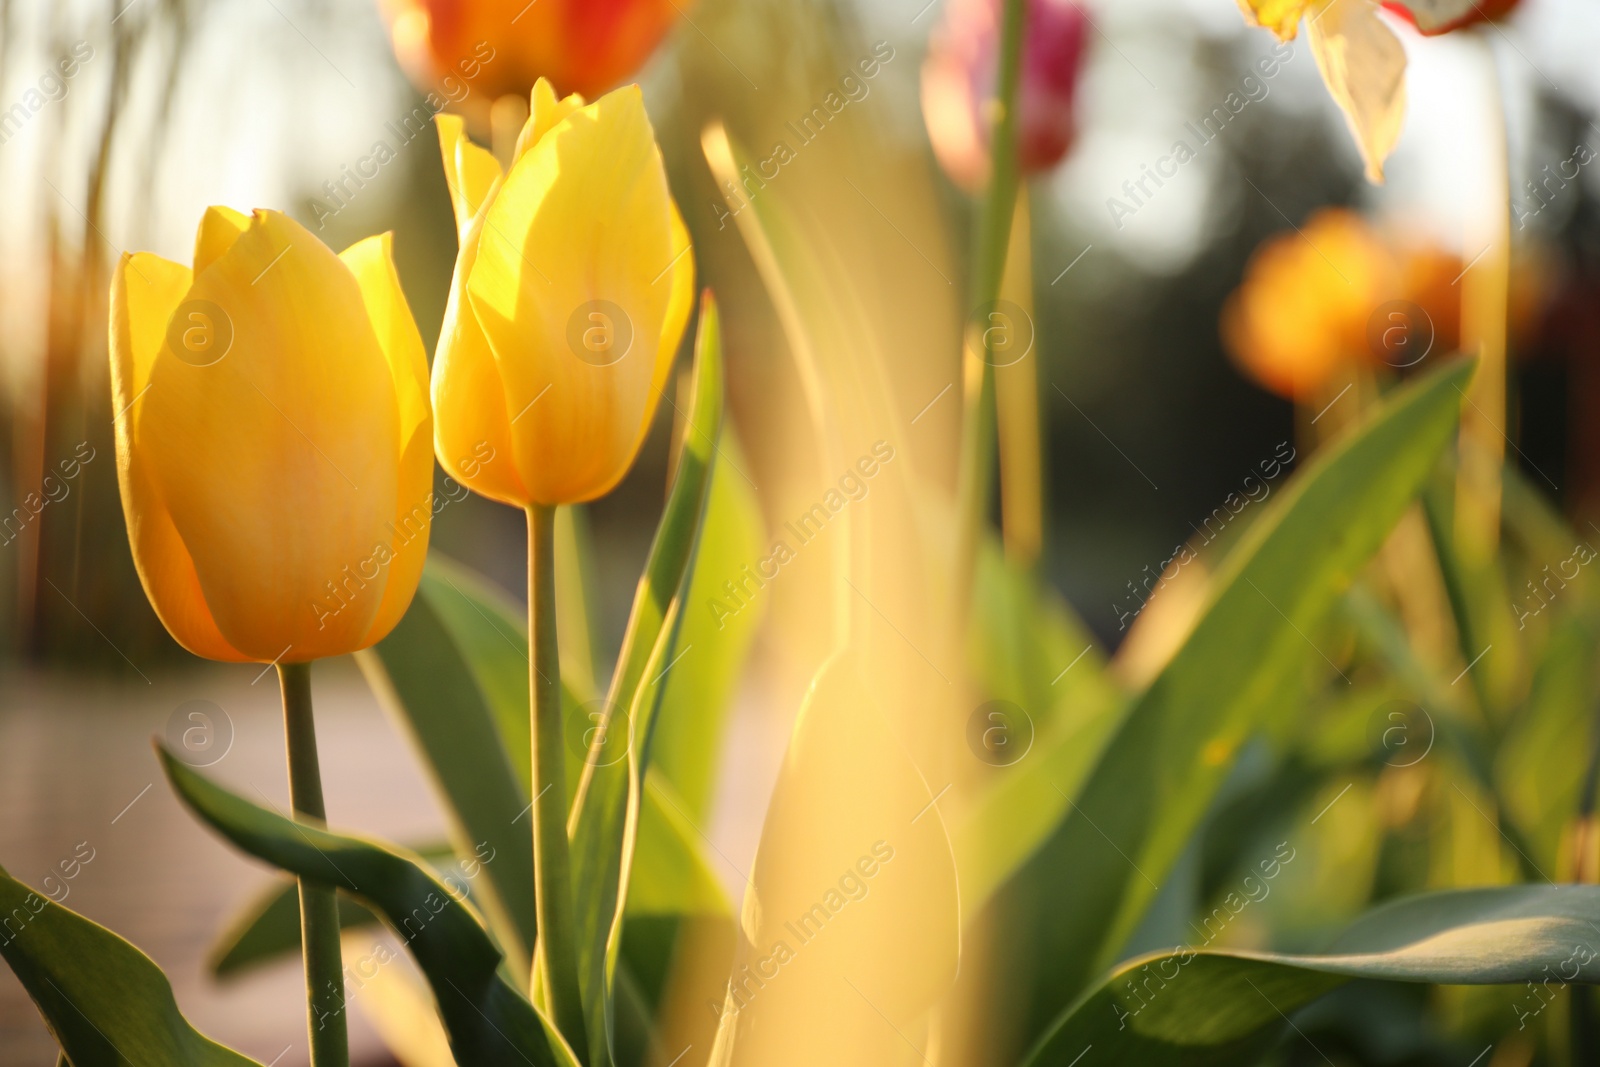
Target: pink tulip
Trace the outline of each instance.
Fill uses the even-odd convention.
[[[994,106],[1002,0],[950,0],[942,26],[935,34],[922,73],[922,102],[930,139],[939,161],[954,182],[972,192],[987,181],[989,161],[989,117]],[[1090,26],[1087,15],[1071,0],[1026,0],[1026,20],[1018,98],[1017,156],[1023,174],[1048,171],[1066,155],[1075,136],[1073,106]]]

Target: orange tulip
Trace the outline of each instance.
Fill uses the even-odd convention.
[[[643,65],[673,24],[681,5],[667,0],[380,0],[397,56],[410,77],[424,92],[450,86],[452,78],[491,99],[507,94],[528,95],[539,77],[547,78],[561,94],[578,93],[590,98],[625,81]]]
[[[1430,353],[1451,353],[1458,343],[1460,294],[1455,282],[1462,269],[1458,258],[1430,246],[1392,240],[1350,210],[1329,208],[1312,216],[1301,229],[1271,238],[1258,249],[1248,265],[1244,281],[1226,303],[1221,323],[1224,342],[1243,371],[1270,390],[1290,398],[1303,398],[1324,384],[1342,367],[1363,363],[1405,369]]]

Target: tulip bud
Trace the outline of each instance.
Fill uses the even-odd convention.
[[[1510,13],[1518,4],[1519,0],[1384,0],[1383,6],[1406,19],[1427,36],[1436,36],[1477,23],[1494,21]]]
[[[134,560],[146,593],[166,628],[189,651],[216,660],[292,663],[356,651],[381,639],[405,612],[420,578],[432,514],[430,436],[425,352],[392,263],[389,235],[369,238],[336,255],[304,228],[278,212],[258,211],[252,216],[212,207],[201,222],[192,269],[145,252],[122,256],[112,283],[110,345],[120,489]]]
[[[922,72],[922,100],[925,119],[936,156],[952,181],[971,192],[986,183],[989,163],[989,134],[996,97],[998,50],[1002,0],[951,0],[941,30],[934,35]],[[1073,106],[1089,29],[1088,17],[1070,0],[1025,0],[1027,10],[1018,93],[1017,155],[1022,174],[1043,172],[1055,166],[1070,148],[1075,132]]]
[[[454,91],[480,93],[489,101],[503,94],[527,95],[538,78],[545,77],[562,93],[598,94],[629,78],[643,65],[688,2],[682,0],[550,0],[378,0],[389,25],[394,51],[408,74],[423,91],[439,91],[454,105]]]
[[[462,120],[445,114],[437,117],[445,167],[462,241],[433,370],[435,448],[445,471],[485,496],[516,506],[566,504],[592,500],[611,490],[632,465],[654,413],[691,309],[695,271],[687,232],[669,191],[661,157],[637,86],[624,87],[588,105],[576,94],[559,100],[549,83],[540,79],[509,170],[465,137]]]

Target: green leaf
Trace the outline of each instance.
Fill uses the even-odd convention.
[[[392,632],[374,647],[356,655],[365,675],[382,702],[409,731],[416,750],[430,773],[449,815],[451,838],[460,857],[472,857],[481,845],[497,855],[480,890],[481,907],[518,973],[527,971],[536,931],[531,830],[528,821],[531,744],[529,740],[526,635],[495,601],[486,581],[431,553],[414,602]],[[521,746],[513,747],[520,729]]]
[[[0,869],[0,952],[32,999],[73,1067],[122,1067],[127,1064],[158,1064],[176,1067],[259,1067],[257,1062],[222,1046],[196,1032],[180,1013],[167,978],[153,961],[124,939],[85,918],[32,892],[28,887]]]
[[[212,946],[207,965],[214,977],[231,978],[290,953],[298,954],[302,948],[297,882],[280,878],[238,913]],[[342,894],[338,900],[341,931],[377,925],[380,921],[371,911]],[[436,866],[446,863],[455,855],[448,845],[421,848],[415,851]]]
[[[430,554],[418,592],[436,612],[459,651],[465,669],[482,694],[500,740],[524,795],[532,788],[528,642],[526,609],[496,584],[464,564],[436,552]],[[563,703],[575,702],[575,695],[564,685]]]
[[[1326,658],[1315,644],[1320,624],[1417,493],[1453,434],[1459,412],[1459,388],[1476,365],[1463,360],[1397,390],[1365,426],[1308,462],[1254,523],[1214,577],[1209,599],[1184,643],[1146,691],[1135,700],[1078,795],[1062,795],[1065,818],[992,906],[1012,932],[1013,949],[1024,957],[1036,952],[1043,968],[1034,987],[1015,994],[1031,998],[1032,1026],[1041,1026],[1074,998],[1089,975],[1110,965],[1138,922],[1225,778],[1241,745],[1275,716],[1297,714],[1295,705],[1274,699],[1287,676]],[[1023,775],[1050,774],[1052,755],[1018,766]]]
[[[549,1067],[577,1067],[576,1061],[559,1035],[502,972],[502,953],[464,900],[465,893],[445,886],[417,856],[402,854],[377,843],[295,822],[227,792],[162,749],[163,768],[178,795],[200,819],[247,853],[297,875],[327,882],[381,914],[410,950],[428,980],[457,1061],[462,1064]],[[502,857],[490,855],[481,866],[489,872]]]
[[[1600,886],[1504,886],[1415,896],[1374,909],[1346,930],[1329,954],[1308,956],[1185,948],[1136,958],[1119,966],[1061,1016],[1024,1061],[1025,1067],[1069,1064],[1091,1046],[1097,1062],[1137,1063],[1149,1067],[1183,1067],[1239,1063],[1289,1029],[1289,1013],[1354,978],[1416,983],[1467,985],[1600,981]],[[1530,1015],[1544,1001],[1529,993],[1511,998],[1513,1011],[1522,1002]]]
[[[482,695],[508,761],[519,782],[523,799],[519,812],[526,807],[532,781],[527,610],[492,581],[462,563],[436,552],[429,555],[418,594],[434,609],[456,645],[465,674]],[[586,675],[575,678],[562,674],[563,714],[570,716],[594,695],[585,687]],[[567,783],[569,805],[576,790],[583,759],[576,750],[568,750]],[[569,627],[580,625],[569,620]]]
[[[626,760],[588,760],[572,823],[572,866],[576,893],[580,979],[590,1028],[589,1039],[599,1063],[610,1046],[610,982],[620,945],[621,915],[639,821],[640,783],[648,766],[652,733],[665,690],[664,679],[675,667],[678,657],[694,654],[692,646],[676,652],[685,608],[679,592],[692,584],[694,555],[707,510],[713,461],[717,453],[723,413],[723,377],[719,322],[715,303],[708,291],[702,299],[696,348],[693,400],[672,486],[633,604],[607,702],[610,713],[627,715],[629,747]]]

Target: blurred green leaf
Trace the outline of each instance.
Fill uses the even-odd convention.
[[[1510,822],[1515,823],[1537,867],[1555,874],[1563,832],[1579,810],[1584,776],[1600,740],[1596,735],[1596,673],[1593,665],[1597,634],[1593,621],[1582,616],[1567,616],[1554,624],[1537,664],[1530,696],[1507,732],[1495,756],[1494,781]]]
[[[610,986],[620,948],[622,908],[633,862],[641,801],[641,780],[648,767],[653,731],[666,688],[663,682],[681,657],[695,653],[691,645],[679,648],[685,610],[683,591],[692,587],[695,555],[711,497],[709,486],[723,418],[723,373],[719,319],[709,291],[702,300],[697,340],[692,404],[668,500],[638,587],[607,700],[608,715],[626,715],[628,747],[626,760],[588,759],[572,822],[572,866],[576,895],[580,976],[593,1050],[611,1049]]]
[[[208,955],[208,968],[216,978],[231,978],[290,953],[298,954],[302,947],[297,883],[291,879],[277,879],[271,886],[246,905],[217,938]],[[377,925],[381,921],[369,909],[342,895],[338,899],[341,931]],[[417,853],[436,866],[446,863],[456,854],[449,845],[439,845],[417,849]]]
[[[1106,657],[1089,630],[1062,597],[1031,568],[1019,566],[1005,557],[997,538],[990,538],[980,549],[974,590],[971,661],[980,672],[986,697],[1013,701],[1029,711],[1037,729],[1049,734],[1059,720],[1080,718],[1085,708],[1108,711],[1121,696],[1106,670]]]
[[[1084,628],[1056,598],[1042,591],[1034,577],[1006,562],[993,542],[980,552],[978,577],[974,585],[973,658],[981,670],[987,698],[1015,701],[1030,716],[1036,733],[1033,748],[1014,769],[1004,767],[953,831],[964,914],[974,915],[1059,823],[1067,804],[1064,793],[1074,793],[1096,761],[1120,719],[1127,700],[1106,674],[1104,657]]]
[[[164,1067],[260,1067],[256,1062],[206,1038],[189,1026],[176,1005],[169,982],[158,966],[133,945],[93,922],[32,892],[28,887],[0,869],[0,952],[39,1010],[62,1049],[76,1067],[123,1067],[128,1064],[160,1064]]]
[[[1097,1058],[1158,1067],[1240,1064],[1287,1032],[1290,1012],[1354,978],[1456,985],[1517,984],[1554,980],[1600,983],[1600,886],[1518,886],[1434,893],[1398,901],[1369,912],[1346,930],[1328,954],[1311,956],[1184,949],[1143,956],[1120,965],[1061,1016],[1025,1060],[1026,1067],[1069,1064],[1091,1046]],[[1516,1020],[1516,1005],[1534,994],[1509,993],[1506,1023]]]
[[[1031,991],[1033,1026],[1042,1026],[1078,993],[1090,974],[1111,964],[1210,804],[1242,744],[1273,715],[1293,715],[1299,709],[1276,699],[1286,672],[1303,670],[1310,657],[1326,658],[1310,636],[1399,518],[1452,438],[1459,412],[1459,388],[1473,373],[1473,361],[1454,363],[1397,391],[1364,426],[1308,463],[1255,523],[1215,577],[1210,598],[1182,647],[1132,707],[1076,797],[1049,780],[1056,771],[1053,754],[1018,765],[1019,776],[1042,776],[1072,811],[993,904],[1013,931],[1018,953],[1035,945],[1042,968]]]
[[[1533,563],[1531,569],[1536,571],[1545,564],[1555,566],[1570,555],[1578,543],[1593,544],[1600,535],[1600,529],[1591,521],[1576,529],[1571,527],[1538,486],[1532,484],[1515,465],[1505,467],[1502,480],[1504,499],[1503,520],[1508,539],[1516,543]],[[1590,605],[1600,587],[1585,566],[1586,580],[1573,582],[1573,598]]]
[[[556,1031],[508,980],[502,967],[503,955],[471,909],[417,857],[391,850],[384,845],[294,822],[226,791],[162,749],[163,767],[177,794],[202,821],[247,853],[298,876],[321,880],[347,893],[383,915],[398,937],[407,945],[430,984],[457,1062],[476,1065],[532,1065],[536,1067],[577,1067],[575,1059]],[[500,857],[489,856],[481,870],[490,871]]]
[[[685,811],[684,801],[675,797],[674,787],[654,768],[646,775],[625,909],[627,917],[695,915],[727,915],[732,910],[720,882],[706,864],[696,828]]]
[[[1455,687],[1417,654],[1403,621],[1358,581],[1340,602],[1341,615],[1351,622],[1375,661],[1387,667],[1401,687],[1395,697],[1415,704],[1427,713],[1428,743],[1442,752],[1449,752],[1480,785],[1489,785],[1489,743],[1481,714],[1462,703],[1471,699],[1468,693]],[[1400,760],[1400,753],[1387,753],[1384,757]]]
[[[1454,618],[1460,656],[1479,701],[1491,721],[1502,721],[1519,698],[1527,657],[1522,632],[1515,625],[1514,610],[1506,572],[1506,559],[1501,553],[1477,562],[1465,558],[1455,545],[1455,465],[1447,459],[1438,465],[1422,496],[1425,515]],[[1496,650],[1493,656],[1485,654],[1492,648]]]
[[[651,745],[650,766],[670,782],[686,816],[699,821],[709,813],[720,760],[722,736],[738,680],[763,613],[764,601],[757,597],[743,607],[726,592],[730,585],[748,598],[754,590],[748,572],[766,553],[762,515],[754,490],[740,472],[746,464],[731,427],[724,427],[717,448],[729,458],[712,466],[709,501],[688,591],[680,645],[695,650],[674,667],[668,678],[660,716]]]

